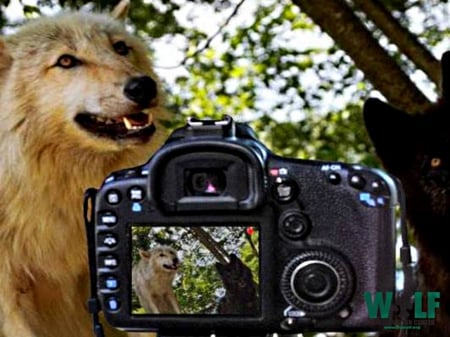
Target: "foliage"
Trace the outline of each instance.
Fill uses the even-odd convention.
[[[372,146],[365,131],[359,105],[349,105],[343,110],[334,112],[330,112],[322,115],[312,114],[303,120],[297,123],[285,122],[278,122],[266,114],[253,123],[255,129],[260,136],[265,139],[266,144],[280,155],[288,157],[311,159],[316,159],[328,161],[332,161],[340,158],[353,163],[359,163],[374,167],[379,166],[378,160],[372,155]],[[340,138],[340,142],[335,141]]]
[[[334,45],[332,41],[296,6],[287,0],[264,0],[253,4],[249,1],[227,0],[161,0],[155,1],[133,0],[128,24],[142,37],[177,45],[183,56],[178,64],[166,60],[156,59],[157,70],[162,76],[170,70],[164,67],[176,66],[177,72],[175,79],[166,82],[170,108],[178,115],[168,126],[175,127],[184,123],[186,116],[194,114],[200,117],[218,117],[225,113],[234,116],[239,120],[250,122],[273,151],[282,155],[329,160],[355,161],[370,165],[378,165],[364,130],[360,116],[362,102],[373,91],[371,86],[345,53]],[[448,25],[443,24],[448,16],[444,1],[424,1],[402,0],[384,0],[383,2],[404,25],[413,27],[414,31],[429,47],[442,46],[442,42],[449,33]],[[38,0],[38,6],[27,5],[22,8],[27,16],[38,13],[45,7],[79,8],[86,3],[81,0]],[[203,15],[210,15],[212,20],[218,20],[215,30],[207,29],[201,24]],[[111,9],[114,2],[103,0],[92,1],[97,9]],[[399,59],[411,75],[416,71],[394,51],[393,56]],[[383,37],[375,27],[370,27],[389,51],[393,47],[383,41]],[[412,20],[418,17],[409,13],[419,13],[424,16],[419,25]],[[158,56],[157,44],[151,44],[154,55]],[[10,2],[2,0],[3,8]]]
[[[186,115],[217,118],[223,114],[228,114],[250,122],[262,140],[276,153],[287,156],[331,160],[357,161],[366,164],[377,165],[362,123],[360,111],[362,99],[366,97],[371,87],[363,78],[345,54],[324,37],[324,45],[309,45],[292,44],[286,33],[294,35],[298,31],[309,34],[314,38],[320,34],[310,20],[288,1],[270,2],[267,6],[259,8],[252,23],[238,28],[233,32],[225,31],[221,39],[221,48],[209,48],[202,53],[194,54],[186,60],[185,67],[189,69],[188,76],[177,77],[176,88],[172,90],[171,103],[182,115],[179,120],[183,121]],[[200,46],[204,36],[198,32],[188,37],[191,50]],[[335,110],[327,112],[324,108],[325,101]]]

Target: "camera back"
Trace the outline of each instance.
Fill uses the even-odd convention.
[[[93,284],[108,323],[116,327],[132,331],[157,331],[165,335],[203,335],[210,334],[294,333],[306,331],[374,331],[392,323],[391,313],[383,318],[370,315],[367,299],[376,293],[395,293],[395,227],[400,188],[395,179],[381,170],[345,163],[285,158],[275,155],[259,142],[251,129],[227,117],[220,121],[206,121],[191,119],[186,126],[172,133],[165,145],[144,165],[112,173],[98,190],[86,194],[85,216],[92,225],[88,228]]]

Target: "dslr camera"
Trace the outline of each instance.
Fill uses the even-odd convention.
[[[165,336],[190,335],[259,335],[269,333],[291,334],[306,331],[373,331],[391,323],[389,318],[374,317],[368,313],[367,294],[396,292],[395,243],[395,227],[401,189],[395,178],[380,170],[346,163],[285,158],[275,155],[259,141],[250,127],[226,116],[221,120],[202,120],[190,118],[185,126],[174,131],[163,146],[144,165],[110,173],[99,189],[86,190],[84,213],[87,227],[91,273],[92,298],[89,302],[91,312],[103,311],[106,319],[112,326],[129,331],[153,331]]]

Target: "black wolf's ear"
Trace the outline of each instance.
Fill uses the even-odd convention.
[[[364,105],[364,119],[366,128],[378,155],[386,169],[395,174],[401,172],[410,167],[415,158],[416,144],[415,145],[416,138],[414,117],[385,103],[380,100],[373,98],[369,98]]]
[[[239,259],[236,254],[232,253],[229,255],[230,262],[234,262],[239,261]]]
[[[441,96],[446,102],[450,102],[450,51],[446,51],[442,56],[441,61]]]
[[[114,8],[111,13],[112,17],[118,20],[123,21],[127,18],[130,5],[130,1],[128,0],[121,0]]]

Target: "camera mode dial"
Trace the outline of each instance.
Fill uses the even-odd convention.
[[[281,290],[286,301],[295,308],[303,311],[310,316],[319,317],[328,316],[340,310],[350,299],[354,290],[354,278],[352,269],[348,262],[338,253],[319,249],[310,249],[302,252],[288,263],[282,274],[281,283]]]

